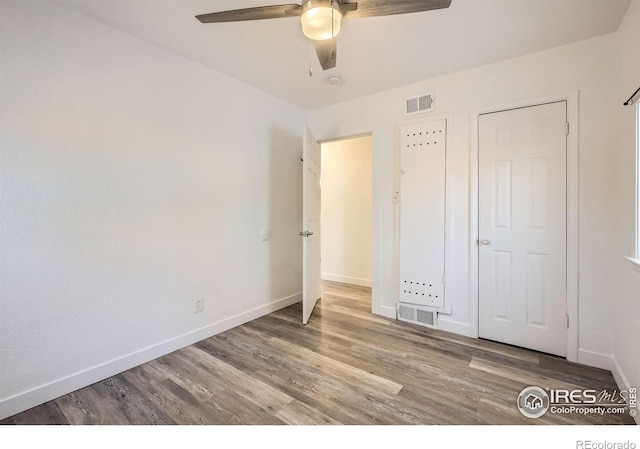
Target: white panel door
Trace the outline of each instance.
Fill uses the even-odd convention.
[[[444,307],[445,217],[446,177],[446,120],[436,120],[402,127],[400,141],[401,149],[400,250],[400,285],[399,298],[401,302],[423,305],[439,308]]]
[[[566,328],[566,102],[548,104],[482,115],[479,119],[479,333],[480,337],[566,357],[567,342]]]
[[[309,130],[305,126],[303,141],[303,222],[304,230],[299,234],[304,238],[303,249],[303,324],[307,324],[317,301],[320,297],[321,293],[320,275],[321,271],[320,258],[320,202],[321,146]]]

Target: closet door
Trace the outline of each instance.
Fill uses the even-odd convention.
[[[479,121],[479,331],[480,337],[562,356],[566,356],[567,346],[566,323],[566,137],[566,101],[481,115]]]

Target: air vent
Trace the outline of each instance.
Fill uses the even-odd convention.
[[[434,112],[434,97],[432,92],[419,96],[405,99],[405,116],[410,116],[428,112]]]
[[[398,303],[398,315],[400,320],[407,321],[416,322],[416,308],[412,306],[408,306]]]
[[[437,311],[434,309],[417,305],[398,302],[397,306],[398,312],[398,320],[416,324],[431,328],[437,328]]]
[[[435,320],[436,312],[418,309],[416,311],[417,316],[416,317],[418,322],[430,326],[435,326]]]

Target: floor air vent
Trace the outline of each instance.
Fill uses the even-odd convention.
[[[419,96],[405,99],[405,116],[409,116],[434,111],[434,98],[433,93],[429,93]]]
[[[410,304],[402,303],[398,303],[397,307],[398,309],[398,320],[433,328],[437,328],[437,311],[431,308]]]

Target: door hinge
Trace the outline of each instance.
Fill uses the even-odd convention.
[[[570,125],[568,121],[566,121],[565,124],[565,134],[568,135],[569,135],[570,129]]]
[[[565,315],[566,319],[566,328],[568,329],[570,326],[570,322],[569,315],[567,314]]]

